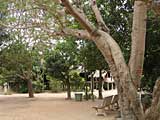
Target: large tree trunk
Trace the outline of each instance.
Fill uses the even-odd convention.
[[[147,7],[146,2],[142,1],[135,1],[134,8],[133,18],[132,33],[132,40],[131,53],[130,58],[129,65],[131,76],[135,86],[137,89],[140,88],[140,84],[143,68],[144,56],[145,48],[145,44],[146,28],[147,11]]]
[[[33,90],[32,81],[33,80],[29,79],[27,81],[28,88],[29,98],[33,98],[34,96]]]
[[[104,32],[100,31],[99,32],[100,36],[95,38],[94,40],[97,46],[100,50],[104,56],[109,65],[112,74],[118,88],[118,92],[120,97],[120,107],[121,113],[123,120],[143,120],[143,112],[142,110],[140,101],[138,97],[137,90],[134,85],[132,81],[128,66],[127,65],[125,62],[124,58],[120,49],[116,42],[113,39],[110,35]],[[113,46],[115,47],[112,47]]]
[[[143,120],[143,112],[141,108],[142,108],[141,102],[138,95],[134,95],[132,99],[132,97],[131,94],[130,96],[128,92],[127,94],[125,89],[130,89],[126,86],[124,86],[118,85],[118,90],[119,104],[121,116],[122,120]],[[130,76],[128,77],[124,77],[125,80],[126,78],[126,82],[129,78],[130,80]],[[123,78],[119,79],[122,80],[122,79]],[[137,108],[137,112],[136,110]]]
[[[129,70],[129,68],[125,62],[124,58],[120,49],[116,42],[108,35],[105,35],[105,33],[100,34],[100,36],[95,39],[94,40],[96,44],[101,51],[109,65],[115,81],[118,88],[119,100],[120,106],[121,116],[123,120],[144,120],[144,113],[143,111],[141,102],[137,93],[137,88],[139,87],[139,83],[141,76],[143,64],[143,60],[145,42],[146,18],[146,10],[147,12],[146,3],[143,1],[135,1],[134,10],[133,25],[133,29],[132,40],[133,38],[132,45],[132,49],[130,64],[131,66]]]
[[[155,85],[154,88],[152,96],[153,97],[151,107],[146,111],[145,116],[145,120],[160,120],[160,76],[157,80]]]
[[[136,90],[134,91],[137,92],[137,90],[140,86],[140,82],[143,68],[144,55],[145,47],[146,24],[147,4],[143,1],[135,1],[134,8],[133,22],[132,31],[132,48],[129,64],[129,69],[128,73],[130,73],[129,75],[121,79],[126,79],[125,82],[128,79],[131,79],[132,83]],[[121,115],[124,120],[130,119],[137,120],[143,120],[144,118],[143,111],[141,103],[139,96],[137,94],[138,99],[137,100],[135,95],[134,99],[128,100],[128,96],[126,96],[123,89],[127,89],[124,87],[120,87],[122,86],[118,87],[119,95],[119,101],[121,108]],[[134,107],[135,111],[132,110],[132,105],[138,107]],[[142,113],[142,114],[139,113],[135,114],[136,111],[138,111]],[[139,106],[135,105],[137,104],[141,105]]]
[[[68,77],[66,80],[67,92],[67,99],[71,99],[71,95],[70,82]]]
[[[103,71],[99,70],[99,75],[98,88],[98,92],[99,94],[98,99],[103,99],[102,90],[102,80],[103,82],[102,76],[102,72]]]

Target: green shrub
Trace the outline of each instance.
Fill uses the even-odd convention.
[[[33,81],[33,88],[35,93],[39,93],[43,92],[43,91],[45,87],[45,85],[39,80],[35,81]]]
[[[88,99],[92,99],[92,94],[90,92],[88,95]],[[86,99],[86,95],[84,95],[83,98]],[[94,96],[94,99],[98,98],[94,95],[93,96]]]
[[[52,92],[61,92],[62,90],[62,81],[58,80],[54,78],[55,79],[50,80],[50,87]]]
[[[28,91],[27,85],[25,84],[21,84],[19,90],[16,92],[21,93],[27,93]]]
[[[70,81],[72,90],[75,91],[83,91],[83,89],[85,81],[84,79],[80,77],[78,72],[73,70],[74,71],[72,71],[69,73],[70,77]]]

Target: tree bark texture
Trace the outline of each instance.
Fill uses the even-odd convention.
[[[100,50],[104,56],[109,65],[110,68],[114,79],[118,88],[118,92],[120,95],[120,105],[122,118],[125,120],[136,120],[137,118],[141,118],[138,120],[143,120],[143,113],[141,107],[140,108],[141,104],[140,101],[138,97],[137,91],[133,83],[132,82],[131,78],[127,64],[126,64],[122,53],[118,45],[115,41],[108,33],[101,31],[99,31],[100,36],[93,38],[94,41],[97,46]],[[117,84],[118,83],[120,84]]]
[[[147,11],[147,6],[145,2],[143,1],[135,1],[134,8],[133,18],[132,33],[132,41],[131,52],[129,64],[130,71],[132,78],[133,82],[137,89],[140,88],[140,82],[142,74],[143,68],[144,56],[145,48],[145,44],[146,28]]]
[[[132,49],[130,63],[130,70],[129,68],[126,64],[121,51],[119,47],[115,41],[108,35],[103,33],[99,35],[101,36],[96,40],[97,39],[94,40],[96,44],[101,51],[109,65],[114,78],[116,81],[118,87],[119,99],[120,106],[121,112],[121,116],[123,120],[143,120],[144,118],[144,114],[141,102],[137,93],[137,89],[139,86],[142,72],[144,57],[145,43],[146,23],[146,16],[147,10],[146,3],[143,1],[135,1],[134,10],[133,24],[132,43]]]
[[[66,80],[67,92],[67,99],[71,99],[71,95],[70,82],[68,77]]]
[[[151,107],[146,111],[145,116],[145,120],[160,120],[160,86],[159,88],[160,84],[160,78],[158,78],[154,87],[154,89],[152,97],[153,97]]]
[[[29,98],[33,98],[34,96],[33,90],[32,81],[33,80],[29,79],[27,80],[28,90]]]

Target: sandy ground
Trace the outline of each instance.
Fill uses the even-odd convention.
[[[96,116],[96,111],[91,107],[98,104],[103,101],[97,100],[95,100],[95,102],[82,100],[82,102],[78,102],[73,99],[71,100],[65,100],[65,98],[66,94],[64,93],[55,94],[47,93],[43,93],[41,94],[35,94],[35,98],[30,98],[26,97],[29,95],[25,94],[21,94],[5,95],[0,95],[0,120],[115,120],[114,117],[116,116],[116,112],[110,111],[107,114],[107,116]],[[111,94],[115,94],[115,91],[105,93],[104,97],[105,96]],[[74,97],[72,92],[72,98]]]

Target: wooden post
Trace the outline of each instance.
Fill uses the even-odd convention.
[[[109,90],[109,82],[107,82],[107,90]]]
[[[88,77],[85,70],[85,99],[88,100],[88,90],[87,79]]]
[[[91,93],[92,101],[94,101],[94,93],[93,95],[94,89],[94,82],[93,73],[91,76]]]
[[[114,88],[113,82],[112,85],[111,90],[115,89]]]

